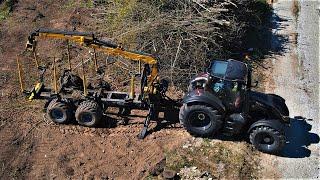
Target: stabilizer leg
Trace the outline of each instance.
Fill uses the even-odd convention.
[[[144,126],[139,135],[138,136],[139,139],[143,139],[147,136],[148,132],[148,127],[150,123],[150,121],[153,117],[154,119],[154,106],[152,103],[149,108],[149,112],[144,122]]]

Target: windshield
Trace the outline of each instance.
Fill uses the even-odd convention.
[[[213,61],[210,70],[210,74],[215,77],[230,81],[246,81],[247,72],[247,68],[246,64],[242,63],[242,62],[230,59],[231,60],[225,61]]]
[[[214,63],[213,63],[211,68],[211,72],[210,72],[212,76],[218,77],[220,78],[224,78],[225,74],[227,70],[228,64],[228,62],[224,61],[214,61]]]

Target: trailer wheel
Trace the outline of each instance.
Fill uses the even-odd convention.
[[[71,106],[66,102],[62,100],[60,100],[56,98],[56,99],[51,100],[47,108],[47,115],[49,118],[51,120],[56,123],[63,124],[69,123],[72,119],[72,117],[73,115]]]
[[[218,132],[220,128],[222,123],[221,116],[217,110],[216,110],[212,107],[205,105],[190,105],[192,106],[183,105],[179,113],[179,118],[186,130],[192,134],[197,136],[206,137],[211,136]]]
[[[100,107],[96,102],[92,101],[85,101],[81,103],[77,109],[75,115],[77,122],[81,125],[92,127],[96,126],[99,123],[102,118],[103,113]]]
[[[270,127],[264,126],[260,126],[253,129],[250,134],[250,141],[254,146],[257,149],[263,152],[274,154],[278,153],[284,146],[285,144],[285,136],[280,132]]]

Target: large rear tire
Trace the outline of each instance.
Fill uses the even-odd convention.
[[[103,114],[103,113],[100,107],[96,102],[92,101],[85,101],[81,103],[77,109],[75,115],[77,122],[81,125],[89,127],[94,127],[99,124],[102,118]]]
[[[57,99],[52,99],[47,108],[47,117],[51,120],[56,123],[62,124],[66,124],[70,122],[72,119],[73,114],[71,106],[65,101]]]
[[[270,127],[266,126],[260,126],[253,129],[250,134],[250,141],[254,146],[257,149],[263,152],[272,154],[276,154],[280,152],[284,146],[285,144],[285,137],[282,132],[280,132]]]
[[[181,108],[179,114],[179,119],[188,132],[196,136],[207,137],[211,136],[217,133],[221,127],[222,121],[221,119],[222,117],[217,110],[216,110],[212,107],[205,105],[195,105],[187,106],[185,103]]]

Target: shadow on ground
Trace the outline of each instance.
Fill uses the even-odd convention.
[[[269,49],[268,53],[271,54],[280,54],[287,50],[285,45],[289,42],[289,38],[288,37],[281,34],[277,31],[280,31],[286,28],[286,26],[289,26],[285,23],[289,20],[279,17],[277,14],[273,13],[271,23],[272,30],[267,31],[270,33],[267,37],[269,37],[270,42],[269,43],[270,46],[268,47]]]
[[[281,153],[280,156],[284,157],[293,158],[300,158],[309,157],[312,151],[307,148],[312,144],[316,144],[319,143],[319,137],[317,134],[310,132],[312,128],[312,124],[311,126],[306,119],[307,118],[300,117],[296,117],[292,119],[291,118],[290,126],[285,128],[286,137],[288,142]]]

